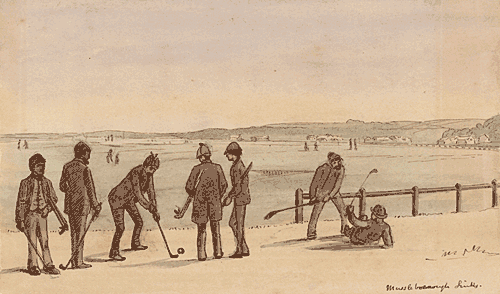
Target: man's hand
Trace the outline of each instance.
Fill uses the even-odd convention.
[[[348,205],[346,209],[348,213],[349,212],[351,213],[354,212],[354,206],[352,205]]]
[[[25,221],[21,221],[17,223],[16,226],[16,227],[19,231],[24,232],[25,229],[24,222]]]
[[[223,199],[223,203],[222,203],[224,207],[227,206],[229,206],[231,204],[232,200],[232,198],[228,196],[227,197]]]
[[[100,203],[95,207],[94,208],[94,213],[93,218],[96,219],[98,218],[100,213],[102,209],[102,204]]]
[[[48,214],[49,214],[49,210],[48,207],[45,207],[42,212],[41,215],[42,218],[47,218]]]
[[[181,208],[177,206],[176,205],[176,209],[174,209],[174,214],[175,212],[174,218],[179,219],[180,219],[184,216],[182,215],[181,214]]]
[[[156,210],[152,212],[153,218],[155,222],[159,222],[160,220],[160,216],[159,214]]]

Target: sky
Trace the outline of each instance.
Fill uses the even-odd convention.
[[[85,132],[108,129],[147,132],[180,132],[215,127],[232,128],[291,122],[341,122],[351,119],[370,121],[421,120],[460,118],[487,118],[500,113],[500,8],[497,1],[428,0],[246,1],[186,1],[182,0],[118,1],[77,1],[73,0],[7,1],[0,3],[0,133],[39,132]]]

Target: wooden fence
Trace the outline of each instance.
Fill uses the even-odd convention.
[[[360,189],[358,192],[348,193],[342,193],[342,198],[352,198],[356,197],[360,198],[359,214],[360,216],[365,215],[366,207],[366,197],[378,197],[400,195],[412,195],[412,216],[419,216],[419,194],[430,193],[447,192],[456,191],[456,212],[462,212],[462,191],[469,190],[485,189],[490,188],[492,189],[492,207],[498,207],[497,179],[493,179],[491,183],[467,185],[462,185],[458,183],[453,187],[424,188],[420,188],[416,186],[411,189],[384,191],[366,192],[364,188]],[[295,193],[295,205],[297,206],[303,204],[303,199],[310,199],[309,193],[304,193],[302,189],[298,188]],[[303,222],[303,207],[295,208],[295,223]]]

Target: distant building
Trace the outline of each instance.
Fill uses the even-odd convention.
[[[311,141],[315,141],[317,140],[317,136],[315,135],[308,135],[306,138],[306,140]]]
[[[474,135],[470,135],[472,136],[457,136],[455,137],[457,146],[458,145],[472,145],[477,143]]]
[[[437,144],[440,145],[453,145],[457,144],[457,140],[456,138],[444,137],[446,138],[442,138],[437,141]]]
[[[486,134],[481,135],[478,139],[478,143],[491,143],[490,137]]]
[[[241,135],[241,134],[237,135],[231,135],[230,138],[231,141],[243,141],[243,139]]]
[[[253,136],[250,138],[252,142],[263,141],[270,141],[270,139],[268,135],[263,136],[257,137],[258,136]]]

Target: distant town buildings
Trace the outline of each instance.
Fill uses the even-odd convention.
[[[266,136],[253,136],[249,139],[253,142],[262,141],[270,141],[270,139],[268,135],[264,135]]]
[[[325,135],[308,135],[306,138],[307,141],[330,142],[339,142],[343,140],[343,138],[339,136],[335,135],[327,134]]]
[[[476,137],[473,133],[472,135],[466,136],[461,136],[445,137],[438,140],[437,143],[439,145],[473,145],[478,144],[491,143],[490,137],[486,134],[480,135],[482,136]]]
[[[363,141],[365,142],[363,143],[380,143],[399,144],[411,144],[412,142],[410,138],[394,135],[392,136],[383,136],[365,137]]]

